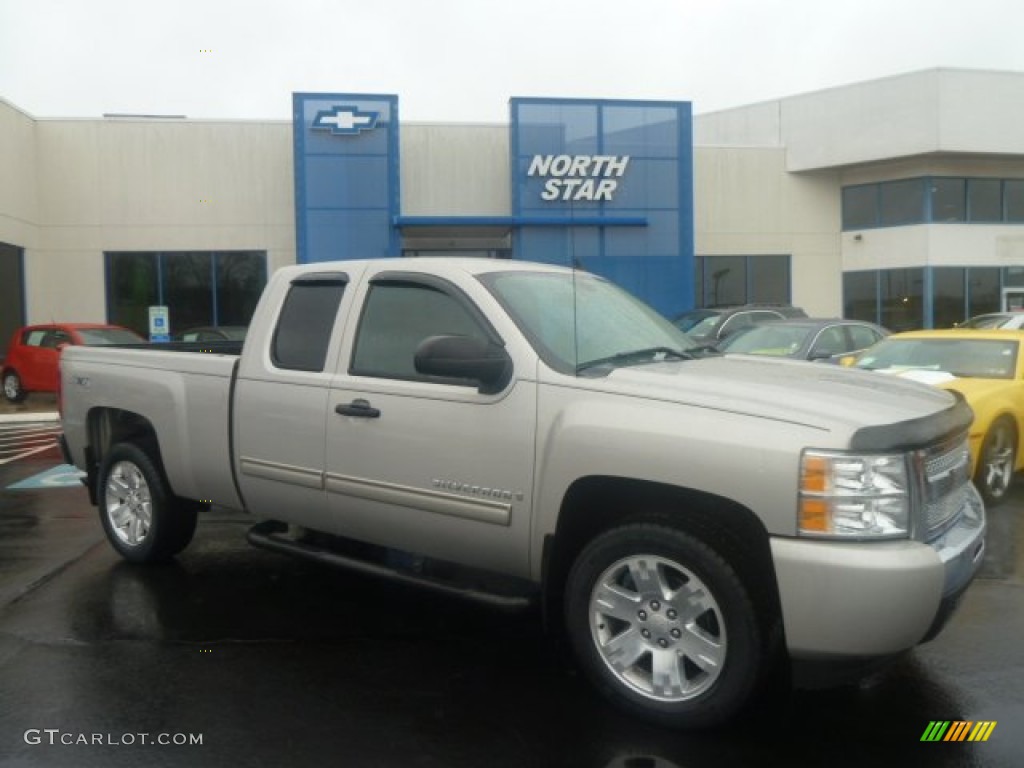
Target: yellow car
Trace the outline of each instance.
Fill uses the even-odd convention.
[[[907,332],[893,335],[860,354],[853,363],[854,367],[910,378],[962,393],[975,413],[969,436],[974,483],[988,504],[995,504],[1004,500],[1012,484],[1014,472],[1024,467],[1020,443],[1024,421],[1024,330],[955,329]]]

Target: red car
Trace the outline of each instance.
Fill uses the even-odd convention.
[[[23,327],[13,334],[2,364],[0,379],[4,396],[11,402],[18,402],[24,399],[29,392],[53,392],[57,391],[59,349],[66,345],[146,344],[146,340],[131,330],[120,326],[83,323],[59,323]]]

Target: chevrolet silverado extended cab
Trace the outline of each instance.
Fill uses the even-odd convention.
[[[61,363],[64,453],[80,469],[111,544],[127,560],[145,564],[171,557],[187,547],[204,504],[244,510],[255,518],[249,541],[272,549],[502,604],[537,601],[550,625],[562,629],[584,672],[611,700],[651,720],[692,728],[723,721],[748,702],[776,663],[857,662],[894,655],[935,636],[977,571],[984,547],[984,509],[969,478],[968,406],[949,392],[858,371],[779,360],[707,355],[666,320],[603,278],[564,268],[498,260],[403,259],[322,263],[283,268],[273,275],[260,300],[240,354],[159,349],[67,348]]]

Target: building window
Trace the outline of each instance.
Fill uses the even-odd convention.
[[[973,222],[999,222],[1002,218],[1001,194],[1002,182],[997,179],[968,179],[967,184],[967,209],[968,219]]]
[[[843,230],[851,230],[932,222],[964,222],[987,223],[1001,222],[1024,223],[1024,179],[1010,179],[942,177],[938,178],[919,178],[844,187],[841,192]]]
[[[701,306],[715,306],[759,303],[788,304],[791,300],[791,272],[789,255],[752,255],[748,256],[702,256],[696,258],[696,276],[697,296]]]
[[[993,312],[1001,311],[1001,270],[997,267],[976,267],[969,269],[967,274],[968,284],[968,317]]]
[[[1024,222],[1024,180],[1006,180],[1004,187],[1004,216],[1006,221],[1011,222]]]
[[[168,306],[172,335],[196,326],[248,325],[267,278],[266,255],[264,251],[235,251],[231,252],[109,252],[105,254],[107,277],[107,321],[128,327],[148,338],[148,311],[150,306]]]
[[[959,267],[938,267],[932,269],[933,328],[949,328],[964,321],[967,312],[965,268]]]
[[[842,189],[842,224],[844,230],[871,228],[878,227],[878,185],[871,185],[849,187]]]
[[[902,180],[880,184],[880,225],[885,226],[907,225],[923,222],[925,218],[925,185],[923,179]]]
[[[934,222],[961,222],[966,220],[966,180],[962,178],[933,178],[930,185],[931,203],[930,220]]]
[[[950,328],[975,315],[1001,310],[1003,280],[1010,284],[1009,270],[1022,268],[974,267],[936,267],[929,270],[918,268],[843,273],[844,317],[880,323],[893,331],[912,330],[923,327]],[[930,294],[925,292],[925,276],[931,280]]]
[[[878,324],[877,286],[878,282],[878,275],[877,271],[844,272],[843,279],[843,316],[848,319],[861,320]]]

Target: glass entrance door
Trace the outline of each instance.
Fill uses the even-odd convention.
[[[1002,311],[1024,311],[1024,288],[1018,287],[1016,288],[1004,288],[1002,292]]]

